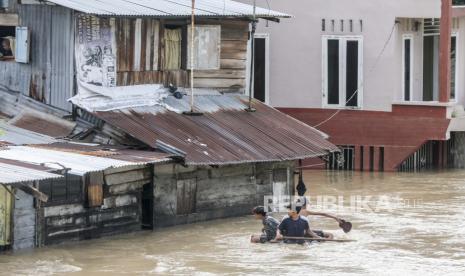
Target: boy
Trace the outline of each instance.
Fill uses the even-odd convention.
[[[260,235],[252,235],[251,238],[251,242],[254,243],[263,243],[268,242],[275,239],[276,237],[279,221],[272,217],[267,214],[264,207],[262,206],[257,206],[252,210],[252,214],[254,215],[256,219],[261,220],[263,225],[262,234]]]
[[[313,232],[310,228],[308,221],[299,215],[298,211],[290,205],[285,207],[288,209],[288,216],[284,218],[278,228],[278,232],[275,241],[284,239],[284,243],[297,243],[302,244],[306,241],[295,239],[286,239],[285,237],[297,238],[301,238],[308,237],[318,239],[322,239],[322,237]]]

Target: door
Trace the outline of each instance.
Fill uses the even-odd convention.
[[[154,198],[153,183],[150,183],[143,186],[142,197],[142,228],[145,229],[153,229],[154,217]]]
[[[440,40],[439,35],[424,36],[423,61],[423,101],[437,101],[439,97],[439,44]],[[457,34],[452,34],[451,41],[451,89],[450,100],[454,101],[456,99],[457,87],[457,63],[458,59]]]
[[[12,198],[7,186],[0,185],[0,249],[7,246],[11,245],[11,218]]]
[[[196,205],[197,183],[197,179],[187,179],[183,180],[177,180],[177,215],[186,215],[191,214],[196,212]]]
[[[254,42],[255,53],[254,66],[254,98],[264,103],[268,103],[269,97],[269,85],[268,81],[269,69],[268,48],[269,42],[268,43],[269,37],[265,34],[256,34]]]

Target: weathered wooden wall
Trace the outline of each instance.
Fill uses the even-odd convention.
[[[254,205],[263,205],[264,195],[273,195],[273,170],[283,168],[292,172],[294,167],[293,162],[247,164],[227,166],[216,168],[191,166],[186,168],[173,164],[155,167],[154,192],[154,199],[155,227],[161,227],[235,216],[249,214]],[[189,195],[182,198],[179,194],[180,183],[189,183]],[[185,208],[193,201],[195,206],[191,209],[192,213],[185,213]],[[192,181],[197,184],[194,190],[191,185]],[[289,178],[289,185],[294,182]],[[183,208],[178,208],[180,203]]]
[[[11,186],[6,186],[0,185],[0,250],[9,247],[11,244],[11,228],[12,216],[11,218],[12,212],[12,198],[9,189],[11,192]]]
[[[165,25],[169,25],[170,21],[160,21],[152,19],[116,19],[116,42],[118,54],[118,67],[117,82],[119,86],[142,84],[162,83],[166,85],[172,83],[179,87],[189,87],[189,71],[184,69],[167,71],[163,69],[160,61],[164,60],[164,44],[162,39]],[[220,70],[196,70],[194,83],[196,88],[213,88],[225,91],[243,91],[245,87],[248,34],[249,28],[248,22],[236,20],[218,20],[214,21],[202,20],[197,24],[220,25],[221,29]],[[184,59],[186,58],[184,49]]]
[[[26,193],[19,189],[15,189],[15,194],[17,199],[14,204],[13,221],[13,249],[16,250],[31,248],[35,247],[36,237],[36,210],[34,206],[34,199],[32,195]]]
[[[42,240],[41,244],[54,244],[72,240],[76,241],[78,240],[96,238],[108,235],[137,231],[141,229],[141,194],[143,185],[151,183],[152,179],[152,173],[149,166],[140,166],[129,169],[109,169],[104,172],[103,198],[103,205],[98,207],[88,207],[85,202],[74,204],[62,204],[43,208],[42,235]]]
[[[5,90],[13,92],[18,92],[44,103],[51,105],[66,111],[71,111],[71,105],[65,100],[73,96],[74,74],[74,60],[73,56],[74,50],[74,34],[73,11],[59,6],[43,5],[18,5],[17,10],[19,17],[19,25],[28,27],[31,35],[30,44],[30,63],[26,64],[20,64],[13,61],[0,61],[0,90]]]

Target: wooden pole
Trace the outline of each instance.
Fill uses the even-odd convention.
[[[193,114],[194,110],[194,57],[195,29],[195,0],[192,0],[192,4],[191,23],[191,38],[190,56],[191,74],[190,78],[191,98],[191,111]]]
[[[451,34],[452,28],[451,24],[452,14],[452,0],[441,0],[442,2],[441,8],[440,31],[440,37],[439,70],[439,101],[443,103],[448,103],[450,98],[451,84],[451,59],[450,61],[451,53]]]

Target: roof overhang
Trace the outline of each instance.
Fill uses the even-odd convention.
[[[191,0],[123,0],[88,0],[84,1],[74,0],[47,0],[47,2],[66,7],[90,15],[110,17],[145,17],[171,19],[188,18],[191,16]],[[241,18],[251,20],[253,16],[253,6],[246,4],[230,0],[219,1],[211,0],[196,0],[195,9],[195,16],[205,18]],[[280,18],[290,18],[290,15],[269,9],[256,7],[255,17],[276,21]]]

